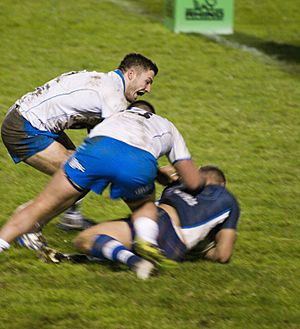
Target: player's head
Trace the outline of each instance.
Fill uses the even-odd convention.
[[[148,102],[144,100],[139,100],[132,102],[128,107],[128,109],[134,107],[136,107],[155,114],[156,112],[154,106]]]
[[[204,175],[206,180],[206,185],[213,184],[225,186],[226,182],[226,179],[224,174],[222,170],[215,166],[211,165],[206,165],[208,166],[203,166],[199,168],[200,173]]]
[[[124,77],[125,81],[125,96],[128,101],[132,102],[136,100],[138,96],[141,96],[146,93],[151,91],[151,86],[153,82],[154,78],[158,72],[158,67],[151,60],[144,56],[140,54],[134,53],[130,53],[125,56],[121,62],[118,68],[122,73]]]

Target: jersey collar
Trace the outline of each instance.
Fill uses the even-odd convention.
[[[122,81],[124,93],[125,91],[125,81],[124,77],[122,73],[119,69],[114,70],[115,73],[119,75]]]

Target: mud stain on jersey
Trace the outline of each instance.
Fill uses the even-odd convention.
[[[93,87],[100,87],[102,82],[102,77],[99,75],[94,75],[92,76],[91,77],[89,83],[90,86]]]

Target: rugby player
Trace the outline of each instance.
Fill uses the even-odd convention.
[[[48,175],[53,175],[66,161],[71,153],[75,150],[75,146],[65,132],[66,129],[87,128],[89,129],[113,114],[125,110],[128,102],[134,102],[138,96],[150,92],[152,83],[158,71],[156,64],[141,54],[132,53],[126,55],[116,70],[106,73],[82,71],[65,73],[22,97],[10,108],[3,122],[1,130],[2,140],[15,163],[23,162]],[[60,226],[66,229],[83,229],[90,225],[89,221],[84,218],[79,211],[78,206],[74,205],[65,213]]]

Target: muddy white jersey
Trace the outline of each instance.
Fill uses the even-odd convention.
[[[65,129],[84,126],[93,126],[113,114],[126,109],[127,103],[124,93],[125,83],[120,71],[118,70],[106,73],[92,72],[85,71],[65,73],[58,77],[35,89],[35,91],[28,93],[16,102],[19,107],[19,111],[24,118],[30,122],[32,126],[40,130],[53,132],[57,133]]]
[[[121,112],[110,117],[99,124],[93,129],[89,135],[90,138],[97,136],[107,136],[121,141],[150,153],[157,159],[163,155],[166,155],[171,163],[173,163],[179,160],[192,159],[184,140],[177,128],[168,120],[157,115],[138,108],[131,108],[131,109]]]

